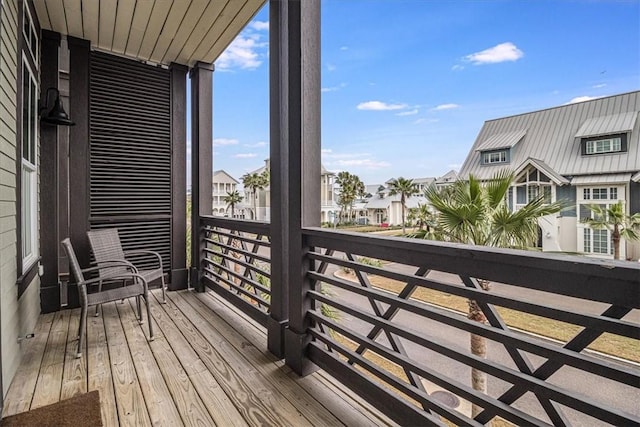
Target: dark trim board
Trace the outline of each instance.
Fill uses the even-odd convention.
[[[40,258],[38,258],[22,275],[17,278],[16,283],[18,287],[18,292],[17,299],[19,300],[24,293],[28,288],[33,281],[35,277],[38,272],[38,266],[40,262]]]

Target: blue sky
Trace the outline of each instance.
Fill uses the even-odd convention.
[[[640,89],[640,1],[554,0],[495,1],[359,0],[322,0],[322,136],[323,164],[331,171],[347,170],[358,175],[367,184],[377,184],[398,176],[413,178],[442,175],[462,164],[484,121],[597,97],[617,94]],[[223,169],[236,177],[262,166],[269,153],[268,68],[268,6],[263,9],[217,61],[214,76],[214,169]]]

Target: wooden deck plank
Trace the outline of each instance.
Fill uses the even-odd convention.
[[[34,392],[38,377],[42,360],[55,315],[54,313],[49,313],[40,316],[36,324],[34,331],[34,338],[30,339],[23,343],[24,348],[24,352],[21,363],[8,390],[6,398],[4,401],[3,417],[23,412],[29,409]]]
[[[172,377],[164,376],[150,347],[148,340],[148,325],[139,325],[135,312],[130,304],[116,304],[134,363],[151,420],[154,425],[177,425],[181,424],[196,425],[200,422],[202,426],[212,423],[205,408],[200,408],[198,395],[191,403],[180,394],[181,388],[187,389],[190,384],[185,375]],[[154,342],[164,342],[165,340],[160,331],[156,328]],[[174,387],[170,391],[168,386],[173,383],[178,383],[178,387]],[[176,405],[180,405],[184,418],[183,419]],[[135,304],[135,300],[130,299],[129,303]]]
[[[54,403],[59,401],[62,382],[63,371],[70,317],[70,310],[64,310],[56,313],[46,346],[36,386],[30,409],[34,409],[43,406]]]
[[[165,308],[187,340],[198,354],[250,425],[262,425],[267,424],[276,426],[309,425],[308,421],[287,401],[263,379],[259,377],[258,372],[243,357],[239,352],[233,351],[226,342],[216,342],[215,347],[204,337],[212,332],[212,328],[189,308],[187,312],[189,317],[174,305],[174,301],[182,301],[175,293],[171,297],[171,303]],[[225,358],[220,352],[225,352]]]
[[[163,309],[166,305],[159,305],[159,299],[157,291],[154,295],[156,304],[152,304],[152,314],[159,328],[165,336],[165,340],[155,340],[151,345],[152,349],[156,355],[156,359],[161,366],[166,377],[173,375],[179,376],[184,372],[188,377],[215,423],[221,426],[242,427],[247,425],[239,411],[195,352],[177,328],[170,317]],[[180,370],[177,374],[173,373],[174,370]]]
[[[227,341],[239,352],[243,354],[265,379],[272,385],[307,418],[312,425],[329,425],[336,426],[344,424],[323,406],[312,396],[294,382],[276,364],[277,358],[266,350],[266,336],[261,337],[254,335],[248,339],[242,335],[214,312],[216,307],[211,299],[198,298],[195,294],[183,292],[176,298],[183,298],[189,305],[194,310],[208,323],[215,326],[214,331],[219,332],[218,336],[207,334],[208,339],[219,341]],[[262,351],[257,347],[261,341],[265,343]]]
[[[88,383],[87,387],[89,391],[98,390],[100,394],[101,409],[102,419],[105,426],[113,426],[118,425],[118,416],[108,351],[107,337],[104,325],[102,312],[96,317],[92,315],[93,310],[91,310],[87,320],[87,347],[85,351],[85,356],[87,360]]]
[[[150,419],[134,366],[115,305],[116,303],[102,304],[105,328],[108,338],[107,342],[112,372],[119,421],[121,425],[130,426],[149,425]]]
[[[67,343],[65,355],[65,361],[63,369],[62,385],[60,395],[60,400],[68,399],[78,394],[87,393],[87,361],[86,357],[76,358],[77,347],[78,339],[77,335],[80,319],[80,308],[71,310],[69,326],[67,337]]]
[[[357,396],[350,390],[341,384],[337,384],[329,375],[322,371],[303,377],[298,376],[280,360],[276,360],[276,365],[290,378],[346,425],[370,426],[375,425],[382,425],[393,426],[397,425],[390,420],[378,410]],[[195,294],[193,295],[199,300],[205,304],[211,311],[223,321],[227,323],[235,334],[247,341],[253,343],[266,342],[267,338],[265,329],[249,319],[238,323],[238,316],[246,318],[243,314],[238,312],[237,307],[231,305],[211,292]],[[265,353],[270,357],[276,358],[269,353]],[[238,337],[230,339],[237,341]]]

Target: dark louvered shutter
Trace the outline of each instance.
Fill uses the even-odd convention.
[[[91,55],[90,82],[90,225],[92,229],[117,227],[125,249],[146,249],[159,252],[162,256],[165,272],[170,271],[171,235],[171,156],[170,75],[168,70],[93,51]]]

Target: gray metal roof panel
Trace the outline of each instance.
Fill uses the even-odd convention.
[[[532,112],[485,122],[460,171],[460,177],[465,178],[472,174],[481,179],[487,179],[505,167],[515,168],[531,157],[542,161],[558,174],[564,176],[606,172],[613,173],[640,171],[640,121],[636,120],[633,128],[629,135],[626,153],[585,156],[581,154],[580,139],[574,136],[585,121],[596,117],[640,111],[640,91],[624,94]],[[480,161],[481,153],[477,150],[488,137],[495,134],[518,131],[527,128],[526,137],[512,148],[510,162],[483,166]]]
[[[501,149],[506,148],[510,148],[514,146],[523,139],[526,133],[525,129],[515,131],[500,133],[489,136],[486,140],[482,142],[478,148],[475,149],[478,151],[484,151]]]
[[[622,113],[590,118],[582,124],[575,136],[578,137],[585,137],[605,135],[618,133],[629,132],[633,129],[638,115],[638,111],[632,111],[630,112]]]
[[[632,173],[622,173],[620,174],[606,174],[594,175],[574,176],[571,181],[572,186],[573,185],[604,184],[615,184],[628,183],[632,177]]]

